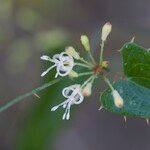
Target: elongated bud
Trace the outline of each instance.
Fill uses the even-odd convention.
[[[72,78],[77,78],[78,77],[78,73],[72,70],[71,70],[69,74],[69,77]]]
[[[118,92],[117,90],[113,90],[112,93],[114,99],[114,103],[116,107],[121,108],[123,107],[124,103],[122,98]]]
[[[83,96],[87,97],[91,95],[92,91],[92,83],[87,83],[87,85],[83,88],[82,92]]]
[[[65,51],[68,55],[70,55],[76,59],[78,60],[80,58],[79,53],[75,51],[75,49],[71,46],[70,46],[66,48]]]
[[[102,67],[105,68],[107,68],[109,64],[109,62],[107,61],[103,61],[102,63]]]
[[[110,33],[112,29],[112,25],[108,22],[103,26],[102,30],[101,39],[102,41],[106,41],[107,37]]]
[[[82,35],[80,41],[81,39],[81,42],[86,51],[90,51],[90,46],[89,39],[86,35]]]

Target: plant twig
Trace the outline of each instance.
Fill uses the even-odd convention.
[[[103,61],[103,57],[104,45],[104,41],[102,41],[101,45],[100,58],[100,65],[101,65]]]
[[[90,72],[80,73],[79,72],[78,77],[89,75],[92,75],[93,73],[93,71]]]
[[[92,69],[92,67],[86,64],[79,63],[75,63],[75,65],[87,68]]]
[[[96,64],[96,62],[91,52],[92,51],[88,51],[89,56],[91,60],[94,65]]]
[[[104,80],[108,85],[113,92],[114,89],[108,78],[105,76],[103,76]]]
[[[88,62],[82,58],[79,59],[79,60],[88,65],[92,67],[93,67],[93,64],[92,64]]]
[[[2,112],[15,104],[23,100],[23,99],[35,94],[36,93],[37,93],[50,86],[60,81],[62,79],[60,78],[61,79],[56,79],[47,83],[42,85],[42,86],[36,88],[29,92],[19,96],[1,105],[0,106],[0,112]]]

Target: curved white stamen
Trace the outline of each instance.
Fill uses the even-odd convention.
[[[59,106],[55,106],[50,110],[53,111],[57,110]]]
[[[56,73],[55,76],[56,79],[58,77],[58,73]]]
[[[71,101],[68,105],[67,110],[68,110],[66,115],[66,119],[69,120],[70,116],[71,103]]]
[[[64,120],[66,117],[66,115],[68,111],[68,104],[66,104],[66,109],[64,114],[63,115],[62,119]]]
[[[65,103],[63,106],[64,110],[65,109],[67,105]]]
[[[67,113],[64,113],[62,119],[63,120],[65,120],[66,114]]]
[[[53,60],[55,64],[59,63],[60,62],[59,57],[60,54],[56,54],[53,56]]]
[[[48,56],[46,55],[44,55],[40,57],[42,59],[40,60],[52,61],[52,59]]]
[[[41,77],[45,76],[48,72],[56,66],[57,65],[54,65],[52,66],[45,71],[41,74]]]

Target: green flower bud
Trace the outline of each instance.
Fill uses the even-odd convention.
[[[78,59],[76,60],[80,59],[79,53],[75,51],[75,49],[71,46],[70,46],[66,48],[65,51],[68,55],[70,55],[76,59]]]
[[[90,46],[89,39],[86,35],[82,35],[80,41],[81,39],[81,42],[86,51],[90,51]]]
[[[102,30],[101,39],[102,41],[106,41],[106,40],[112,29],[112,25],[108,22],[103,26]]]
[[[83,88],[82,93],[85,97],[87,97],[91,95],[92,91],[92,83],[90,82],[91,83],[87,83],[87,85]]]
[[[102,68],[108,68],[109,62],[107,61],[103,61],[102,64]]]
[[[78,73],[72,70],[71,71],[69,74],[69,77],[72,78],[77,78],[78,77]]]

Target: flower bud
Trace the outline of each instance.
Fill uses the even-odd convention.
[[[109,64],[109,62],[107,61],[103,61],[102,64],[102,68],[107,68]]]
[[[124,103],[122,98],[118,92],[117,90],[113,90],[112,93],[114,99],[114,103],[116,107],[121,108],[123,107]]]
[[[92,91],[92,83],[87,83],[87,85],[83,88],[82,92],[83,96],[87,97],[91,95]]]
[[[72,70],[70,70],[72,71],[68,74],[70,78],[77,78],[78,77],[78,73]]]
[[[81,42],[86,51],[90,51],[90,46],[89,39],[86,35],[82,35],[80,41],[81,39]]]
[[[112,25],[108,22],[103,26],[102,30],[101,39],[102,41],[106,41],[107,37],[110,33],[112,29]]]
[[[71,46],[70,46],[66,48],[65,51],[68,55],[70,55],[76,59],[78,60],[80,58],[79,53],[75,51],[75,49]]]

